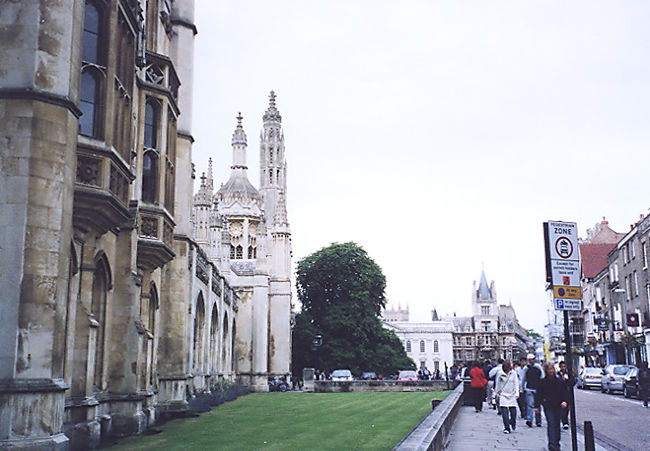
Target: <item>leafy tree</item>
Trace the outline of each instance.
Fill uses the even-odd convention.
[[[355,375],[364,371],[373,371],[386,375],[394,373],[401,369],[414,369],[415,365],[406,354],[400,341],[394,333],[383,328],[380,316],[386,302],[385,293],[386,280],[379,266],[367,255],[366,251],[353,242],[340,244],[335,243],[304,258],[298,263],[297,276],[297,289],[303,310],[296,315],[293,333],[293,370],[299,377],[304,367],[313,367],[328,371],[338,368],[349,368]],[[322,335],[322,346],[313,351],[312,341],[316,335]]]
[[[532,329],[527,329],[526,332],[527,336],[530,337],[535,340],[535,339],[539,339],[543,336]]]

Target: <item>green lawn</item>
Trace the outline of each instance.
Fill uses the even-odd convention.
[[[431,410],[431,399],[444,399],[449,392],[397,393],[352,393],[330,394],[298,393],[257,393],[244,396],[232,402],[228,402],[197,418],[175,420],[162,425],[163,432],[156,435],[122,439],[111,449],[130,450],[307,450],[329,450],[390,449],[415,427]]]

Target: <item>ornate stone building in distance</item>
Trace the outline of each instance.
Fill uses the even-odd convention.
[[[291,284],[291,237],[286,208],[286,192],[287,186],[284,136],[281,125],[281,116],[275,105],[275,93],[271,90],[269,106],[263,116],[263,124],[260,136],[260,191],[249,182],[247,174],[247,137],[243,128],[241,114],[237,118],[237,124],[232,139],[232,164],[230,179],[214,193],[211,159],[207,176],[202,176],[201,186],[194,198],[194,234],[210,260],[221,272],[236,291],[240,300],[237,316],[238,332],[235,341],[236,368],[240,381],[256,391],[268,391],[268,377],[289,376],[291,353]]]
[[[248,292],[229,267],[209,257],[192,236],[192,116],[193,44],[196,33],[193,0],[25,0],[0,2],[0,173],[0,449],[85,449],[95,447],[107,436],[140,433],[164,415],[185,410],[194,393],[209,390],[211,382],[236,379],[236,347],[245,352],[258,348],[287,353],[289,319],[275,335],[251,334],[266,324],[284,321],[264,312],[260,317],[250,317],[252,298],[263,297],[288,312],[286,267],[273,272],[254,264],[248,269],[237,243],[234,258],[246,268],[236,274],[247,280]],[[224,218],[241,228],[230,228],[232,241],[256,250],[252,224],[258,213],[236,211],[239,184],[221,196]],[[256,255],[274,255],[270,250],[287,245],[288,229],[282,208],[276,208],[266,220],[257,219],[258,234],[270,237]],[[254,354],[254,375],[266,376],[267,353]],[[284,169],[273,162],[265,176],[273,183],[284,182]],[[284,368],[268,356],[274,373],[286,372]],[[251,201],[261,209],[263,197],[253,191]],[[279,120],[270,119],[268,131],[279,131]],[[277,204],[282,205],[281,193],[276,189]],[[233,285],[244,295],[240,301]]]
[[[453,324],[453,347],[454,359],[456,363],[467,364],[473,360],[484,359],[495,359],[499,358],[516,359],[525,354],[533,347],[526,334],[526,330],[519,324],[512,305],[498,305],[494,281],[488,284],[484,271],[482,271],[478,288],[475,281],[473,285],[472,310],[472,317],[459,317],[455,316],[444,318]]]

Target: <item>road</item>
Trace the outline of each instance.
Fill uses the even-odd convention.
[[[644,408],[641,401],[634,399],[627,399],[620,395],[603,394],[598,390],[581,390],[575,389],[576,405],[576,416],[579,429],[587,419],[592,422],[596,439],[601,444],[611,450],[633,451],[646,450],[650,449],[650,408]]]

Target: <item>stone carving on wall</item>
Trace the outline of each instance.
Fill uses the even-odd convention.
[[[142,215],[141,220],[140,232],[140,236],[158,238],[158,218],[154,216],[148,216]]]
[[[82,155],[78,155],[77,162],[76,182],[78,183],[95,186],[101,186],[101,166],[103,160]]]
[[[128,191],[129,183],[127,179],[117,167],[113,164],[111,164],[110,172],[109,187],[110,191],[123,203],[126,205],[128,202]]]

